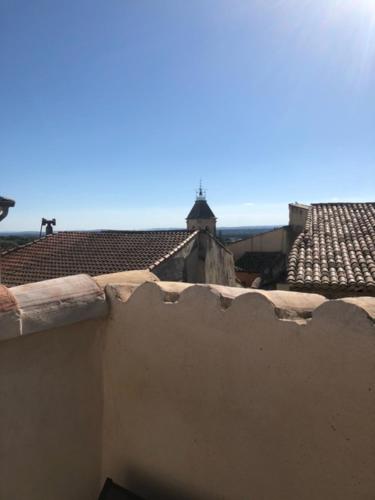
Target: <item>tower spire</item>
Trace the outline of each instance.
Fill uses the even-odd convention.
[[[204,188],[203,190],[202,181],[200,178],[199,188],[196,192],[196,200],[206,200],[206,191]]]
[[[200,179],[199,187],[196,191],[196,200],[186,219],[187,221],[187,226],[188,230],[204,230],[209,232],[215,236],[216,230],[216,218],[214,214],[208,204],[206,200],[206,192],[202,185],[202,181]]]

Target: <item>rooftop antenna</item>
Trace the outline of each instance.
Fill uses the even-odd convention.
[[[56,219],[54,218],[50,220],[43,218],[42,217],[41,223],[40,234],[40,238],[42,235],[42,227],[45,226],[46,226],[46,236],[54,234],[53,233],[53,226],[57,225],[56,224]]]

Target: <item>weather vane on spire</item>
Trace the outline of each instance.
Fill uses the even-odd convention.
[[[206,198],[206,191],[204,188],[203,190],[202,181],[200,178],[199,188],[196,192],[197,196],[196,199],[199,200],[205,200]]]

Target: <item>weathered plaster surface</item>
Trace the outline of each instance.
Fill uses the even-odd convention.
[[[187,219],[187,226],[188,230],[196,230],[196,229],[209,231],[211,234],[215,235],[216,233],[216,219],[214,218],[211,218],[207,219]]]
[[[204,252],[205,257],[204,262],[205,283],[217,284],[231,286],[236,286],[236,279],[234,267],[234,262],[232,253],[214,240],[206,233],[201,233],[199,243],[201,248]],[[222,265],[218,265],[219,262]]]
[[[102,288],[103,288],[108,284],[134,283],[137,284],[147,281],[159,281],[158,277],[153,273],[147,270],[138,270],[134,271],[128,271],[109,274],[101,275],[94,278],[95,282]]]
[[[205,232],[200,232],[196,238],[186,245],[172,257],[162,263],[152,270],[162,281],[180,281],[194,283],[206,283],[223,284],[229,286],[236,286],[236,281],[233,257],[224,247]]]
[[[310,207],[309,205],[303,205],[298,203],[296,204],[289,204],[289,225],[295,230],[301,232],[303,231],[305,226],[308,214]]]
[[[78,275],[48,280],[41,282],[23,285],[10,289],[18,304],[21,314],[21,335],[27,334],[74,322],[106,316],[108,310],[105,295],[99,285],[89,275]]]
[[[117,300],[113,303],[105,354],[103,477],[109,475],[147,497],[155,499],[282,499],[372,499],[375,495],[374,449],[375,437],[373,419],[375,404],[373,393],[375,386],[373,302],[350,304],[344,301],[330,302],[319,296],[279,292],[252,292],[224,287],[184,286],[178,294],[178,284],[145,284],[131,293],[124,289],[124,304]]]
[[[19,500],[93,500],[99,496],[101,477],[103,389],[102,372],[102,344],[104,336],[99,321],[87,321],[6,341],[0,344],[0,498]]]
[[[18,305],[16,299],[12,293],[4,286],[0,285],[0,340],[5,340],[19,335],[21,326],[20,319],[20,313]]]
[[[149,499],[264,500],[372,500],[375,496],[374,360],[375,342],[375,298],[330,301],[318,295],[275,291],[270,292],[213,285],[190,285],[185,283],[149,282],[141,284],[134,280],[130,283],[106,285],[105,294],[111,310],[108,317],[73,324],[0,343],[0,498],[72,500],[95,498],[106,475]]]
[[[194,254],[194,250],[197,245],[197,238],[193,238],[189,243],[185,245],[171,257],[162,262],[153,269],[153,273],[161,280],[172,281],[185,281],[183,282],[191,281],[191,274],[189,265]]]
[[[290,246],[288,230],[286,227],[282,227],[264,233],[258,234],[236,242],[228,244],[229,250],[233,253],[235,261],[239,258],[246,252],[281,252],[287,254]]]

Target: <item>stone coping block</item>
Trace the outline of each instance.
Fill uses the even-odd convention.
[[[5,287],[0,285],[0,340],[5,340],[14,337],[18,336],[20,333],[20,312],[15,298],[12,294],[10,290]]]
[[[98,285],[102,288],[109,284],[120,284],[124,283],[133,284],[140,284],[146,281],[159,281],[159,278],[154,274],[148,270],[137,270],[133,271],[127,271],[96,276],[94,279]]]
[[[107,315],[108,309],[105,293],[92,278],[87,275],[82,274],[13,287],[11,291],[18,304],[21,314],[21,335],[28,334],[73,323],[84,320],[101,318]]]

